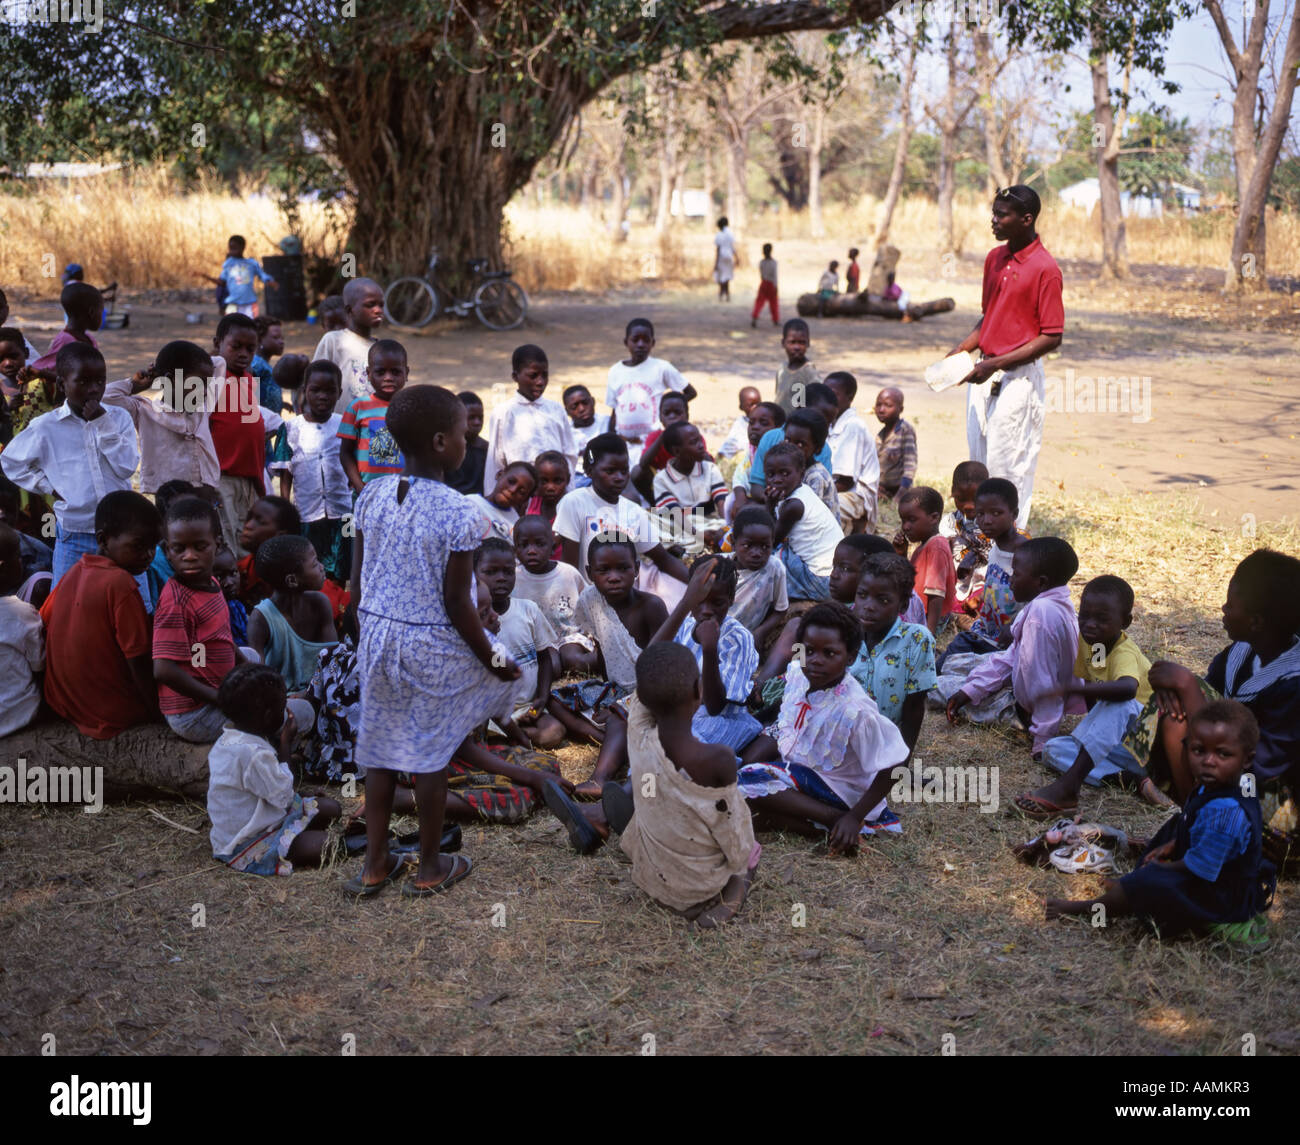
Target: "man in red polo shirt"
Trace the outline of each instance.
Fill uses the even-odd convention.
[[[1061,271],[1034,231],[1041,207],[1038,193],[1025,185],[999,189],[991,207],[993,236],[1005,242],[988,253],[983,272],[982,318],[963,342],[950,353],[979,351],[981,359],[964,381],[968,386],[967,430],[970,459],[986,464],[990,475],[1011,480],[1019,492],[1019,524],[1023,529],[1028,519],[1035,473],[1045,418],[1045,381],[1041,357],[1060,346],[1064,327]],[[1001,379],[990,384],[989,377],[1002,370]]]

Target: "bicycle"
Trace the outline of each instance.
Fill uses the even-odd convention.
[[[501,331],[517,328],[524,320],[530,303],[525,291],[513,281],[509,270],[487,271],[487,259],[470,259],[466,266],[472,279],[470,296],[459,299],[435,279],[439,256],[434,250],[423,275],[399,278],[388,286],[384,295],[384,314],[391,324],[408,327],[424,327],[440,314],[468,317],[472,313],[489,329]]]

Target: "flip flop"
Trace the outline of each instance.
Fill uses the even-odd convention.
[[[595,828],[582,812],[578,804],[553,780],[547,780],[543,786],[543,797],[548,807],[566,828],[570,842],[580,855],[588,855],[598,849],[603,841]]]
[[[1014,798],[1013,805],[1025,818],[1043,821],[1073,814],[1077,811],[1077,802],[1073,804],[1058,805],[1026,791]]]
[[[378,883],[369,884],[362,881],[365,870],[342,884],[345,892],[360,898],[372,897],[379,894],[385,887],[395,882],[405,874],[406,868],[405,860],[400,856],[394,856],[394,865],[386,877]]]
[[[428,897],[444,893],[459,882],[464,880],[472,871],[473,863],[469,856],[456,853],[453,857],[453,870],[438,883],[430,886],[421,886],[412,878],[402,885],[400,893],[403,897],[416,898]]]
[[[609,781],[602,787],[602,805],[610,828],[620,836],[624,833],[635,813],[635,804],[632,796],[619,782]]]

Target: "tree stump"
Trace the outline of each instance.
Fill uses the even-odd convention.
[[[856,294],[838,294],[826,300],[822,309],[823,301],[817,293],[809,293],[800,296],[797,303],[797,312],[802,317],[850,317],[873,316],[896,320],[903,318],[903,312],[894,301],[888,301],[877,295],[861,292]],[[909,303],[906,312],[914,321],[930,315],[950,311],[955,308],[955,302],[951,297],[919,303]]]
[[[133,726],[111,740],[98,740],[82,735],[70,721],[41,722],[0,739],[0,763],[13,768],[20,758],[25,760],[28,773],[44,768],[103,768],[104,797],[119,798],[134,794],[155,794],[160,791],[205,800],[208,783],[207,759],[211,744],[191,744],[181,739],[163,723]]]

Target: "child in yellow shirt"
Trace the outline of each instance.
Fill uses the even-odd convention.
[[[1153,692],[1147,678],[1151,663],[1125,631],[1131,624],[1134,594],[1128,583],[1116,576],[1105,575],[1093,579],[1083,589],[1079,609],[1079,648],[1073,670],[1076,680],[1063,689],[1064,697],[1079,696],[1087,702],[1089,711],[1069,735],[1053,737],[1044,746],[1043,763],[1064,774],[1052,783],[1016,798],[1016,807],[1034,817],[1053,817],[1075,811],[1082,783],[1098,786],[1103,779],[1127,772],[1127,768],[1107,757]]]

